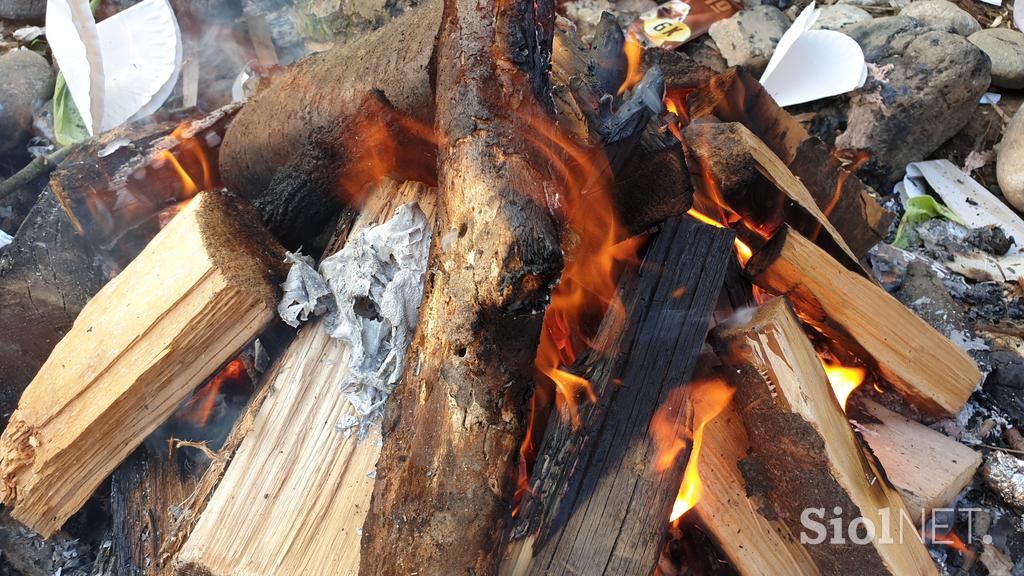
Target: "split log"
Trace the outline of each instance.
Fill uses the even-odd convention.
[[[263,388],[275,390],[261,408],[207,506],[194,506],[196,523],[174,560],[179,575],[260,576],[301,574],[346,575],[358,572],[360,553],[360,534],[369,506],[381,442],[380,425],[372,427],[364,440],[337,430],[337,425],[354,412],[339,386],[347,371],[348,346],[328,336],[321,320],[305,326],[263,380]],[[377,186],[353,227],[354,231],[389,216],[398,206],[415,200],[431,221],[436,200],[431,190],[418,183],[395,184],[387,181]]]
[[[105,286],[83,310],[25,392],[0,441],[0,499],[11,508],[13,517],[45,536],[60,527],[127,455],[172,412],[184,397],[232,357],[274,317],[277,278],[283,256],[279,246],[259,225],[255,212],[236,199],[221,193],[205,193],[191,202],[119,276]]]
[[[527,423],[523,413],[532,380],[533,365],[549,291],[562,268],[562,256],[558,232],[546,208],[546,199],[564,190],[552,177],[552,168],[525,136],[552,123],[543,106],[550,100],[547,68],[550,61],[554,7],[550,1],[446,0],[437,53],[437,110],[435,128],[439,142],[439,217],[431,252],[431,274],[402,384],[390,398],[384,425],[384,439],[370,513],[364,527],[360,574],[491,574],[496,568],[495,552],[508,516],[515,486],[512,473]]]
[[[934,509],[949,506],[972,480],[975,472],[982,463],[981,455],[963,444],[935,430],[895,413],[868,399],[855,399],[850,402],[849,411],[862,437],[881,463],[890,481],[900,492],[910,516],[917,520],[929,520]]]
[[[937,574],[936,568],[913,526],[903,527],[907,515],[897,491],[890,486],[877,461],[865,453],[848,424],[812,346],[785,298],[778,298],[756,309],[752,317],[739,320],[739,324],[714,329],[715,345],[728,380],[736,389],[736,402],[746,421],[753,450],[752,456],[743,462],[748,478],[756,477],[767,502],[794,534],[814,538],[828,530],[824,519],[838,518],[844,531],[841,539],[827,537],[806,548],[817,568],[825,574]],[[807,525],[808,509],[821,510],[820,526]]]
[[[687,146],[694,180],[705,196],[714,200],[742,217],[744,225],[753,228],[759,235],[767,237],[785,222],[811,237],[815,237],[815,242],[850,269],[868,276],[842,237],[821,211],[807,188],[766,145],[742,124],[703,122],[688,124],[683,133]]]
[[[802,319],[844,350],[857,355],[922,411],[934,417],[956,416],[981,381],[981,375],[974,361],[964,352],[876,284],[848,270],[811,242],[787,226],[783,226],[747,264],[745,271],[756,285],[773,293],[787,296],[801,315]]]
[[[216,169],[219,148],[227,126],[238,109],[238,105],[230,105],[199,119],[184,122],[176,127],[173,123],[135,123],[108,132],[76,145],[62,164],[51,176],[50,185],[78,233],[111,260],[118,271],[141,251],[183,201],[192,197],[201,190],[211,190],[221,186]]]
[[[622,283],[623,309],[611,308],[595,340],[601,343],[577,371],[591,383],[597,402],[580,405],[578,429],[558,410],[551,414],[538,455],[536,467],[512,528],[513,541],[502,561],[502,574],[651,574],[664,544],[668,520],[687,459],[685,451],[661,470],[654,469],[658,454],[652,435],[654,412],[664,413],[669,436],[680,439],[692,424],[688,384],[702,346],[732,250],[732,233],[685,218],[670,220],[655,238],[639,271]]]
[[[102,286],[105,277],[95,264],[93,251],[75,232],[73,227],[51,191],[45,189],[18,231],[12,244],[4,249],[0,259],[0,333],[8,336],[0,340],[0,426],[5,426],[23,391],[46,360],[55,345],[70,330],[75,318],[86,303]]]
[[[814,144],[803,144],[811,137],[799,122],[777,105],[756,79],[740,68],[734,67],[714,77],[709,83],[694,91],[687,98],[687,110],[693,120],[712,117],[724,122],[740,122],[762,141],[803,181],[820,208],[843,236],[857,258],[862,258],[875,242],[874,238],[885,238],[893,216],[879,205],[871,188],[860,182],[856,175],[842,168],[833,154]],[[833,206],[837,191],[841,192],[838,205]]]

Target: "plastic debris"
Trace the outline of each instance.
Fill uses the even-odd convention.
[[[810,29],[821,13],[812,1],[800,14],[780,40],[760,80],[767,92],[783,107],[812,101],[849,92],[863,86],[867,78],[868,71],[862,49],[852,38],[836,31]]]
[[[326,317],[327,331],[350,346],[349,373],[341,384],[343,393],[358,414],[359,437],[363,438],[403,373],[406,351],[413,337],[418,320],[431,241],[431,232],[425,216],[415,203],[399,206],[392,217],[384,223],[366,228],[350,239],[344,248],[321,263],[320,271],[334,295],[337,309]],[[342,428],[349,428],[355,422],[346,422]]]
[[[706,33],[714,22],[730,17],[738,11],[737,5],[726,0],[670,0],[640,14],[629,26],[629,33],[648,46],[664,48],[670,50]]]
[[[283,296],[278,306],[278,314],[287,325],[297,328],[301,323],[307,320],[311,314],[318,316],[323,314],[334,307],[333,296],[325,281],[315,270],[313,258],[305,255],[287,252],[285,260],[291,267],[285,280],[282,284]]]
[[[145,117],[153,113],[166,101],[178,79],[182,60],[182,42],[174,12],[167,0],[144,0],[96,24],[88,0],[48,0],[46,19],[47,38],[71,95],[89,134],[96,134],[118,126],[129,120]]]
[[[1024,461],[1002,451],[993,451],[987,459],[982,471],[982,475],[988,485],[1007,503],[1019,510],[1024,510]]]
[[[2,230],[0,230],[0,248],[5,247],[13,242],[13,237]]]

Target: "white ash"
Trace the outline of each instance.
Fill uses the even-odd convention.
[[[341,385],[343,393],[358,413],[358,436],[364,437],[372,420],[379,415],[384,403],[402,375],[406,351],[414,334],[422,298],[431,240],[431,232],[425,216],[414,202],[398,207],[392,217],[384,223],[362,229],[341,251],[321,262],[320,271],[334,295],[337,307],[326,319],[327,329],[331,336],[350,345],[349,371]],[[350,430],[349,422],[344,422],[341,427]]]
[[[1018,510],[1024,510],[1024,461],[1002,451],[993,451],[989,456],[983,469],[982,474],[987,484],[1006,502]]]
[[[284,293],[278,307],[278,313],[284,322],[293,327],[297,327],[309,318],[310,314],[321,315],[333,307],[332,294],[325,281],[314,268],[314,259],[300,253],[287,252],[284,260],[292,265],[285,280],[281,285]]]

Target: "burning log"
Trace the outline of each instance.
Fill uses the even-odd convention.
[[[70,329],[77,314],[102,285],[104,279],[101,270],[95,265],[93,251],[75,232],[70,222],[51,191],[45,189],[17,233],[13,244],[5,249],[0,261],[0,332],[7,335],[0,347],[0,425],[6,425],[8,418],[16,407],[22,392],[46,360],[55,345]]]
[[[705,197],[713,199],[741,216],[745,225],[754,227],[757,234],[767,236],[785,222],[811,236],[816,236],[816,243],[850,269],[866,273],[842,237],[820,210],[806,187],[767,146],[741,123],[691,123],[683,132],[692,161],[691,171],[696,175],[695,181],[703,184]]]
[[[577,372],[592,383],[594,402],[581,404],[575,420],[556,410],[551,414],[537,458],[534,473],[525,490],[511,532],[513,540],[503,560],[502,574],[651,574],[664,542],[666,523],[682,476],[687,451],[680,440],[692,424],[688,383],[695,366],[732,251],[732,233],[684,218],[670,220],[655,238],[640,269],[622,284],[623,307],[611,307],[595,340],[598,344]],[[660,434],[678,457],[663,457],[653,436]]]
[[[882,464],[888,478],[899,491],[911,517],[916,519],[929,518],[934,509],[950,505],[973,478],[982,461],[981,455],[963,444],[935,430],[895,413],[868,399],[858,399],[851,402],[850,411],[856,427],[871,450]]]
[[[350,574],[359,568],[361,528],[369,507],[381,439],[380,426],[371,427],[365,439],[337,430],[337,426],[355,412],[340,387],[348,370],[348,345],[328,336],[322,320],[305,327],[263,379],[262,387],[275,391],[263,405],[208,504],[193,506],[197,522],[175,558],[178,573],[211,575],[322,574]],[[433,191],[418,183],[395,184],[388,181],[377,186],[352,228],[354,232],[391,214],[397,206],[415,201],[432,222],[435,198]]]
[[[821,534],[807,525],[807,509],[817,509],[840,522],[845,531],[842,538],[821,538],[821,542],[806,547],[811,559],[823,574],[937,574],[936,569],[914,526],[908,527],[910,535],[901,532],[907,514],[897,491],[891,487],[877,462],[863,451],[830,388],[820,361],[785,299],[778,298],[758,308],[749,319],[741,319],[737,325],[716,327],[713,338],[728,381],[736,387],[736,402],[748,426],[753,455],[743,462],[748,477],[756,477],[767,502],[792,532],[814,538]],[[826,532],[822,515],[821,532]]]
[[[557,231],[546,209],[546,199],[560,191],[540,150],[530,147],[531,137],[549,128],[551,120],[540,104],[549,101],[547,68],[550,57],[554,6],[551,2],[446,0],[441,34],[438,38],[435,129],[441,145],[438,163],[440,214],[431,255],[431,275],[402,383],[389,400],[371,510],[364,526],[361,574],[403,574],[413,570],[429,574],[494,573],[495,552],[512,499],[515,483],[511,474],[525,430],[524,407],[548,292],[561,270],[562,256]]]
[[[777,155],[807,187],[820,209],[839,231],[857,258],[862,258],[871,247],[886,235],[893,216],[879,205],[870,188],[860,182],[856,175],[841,166],[839,160],[818,141],[810,136],[800,123],[776,104],[756,79],[740,68],[731,68],[688,96],[687,108],[691,118],[695,120],[713,117],[724,122],[740,122]]]
[[[51,534],[76,510],[127,455],[174,410],[178,403],[261,331],[273,317],[276,304],[276,277],[283,256],[277,243],[259,226],[255,212],[230,196],[208,192],[192,201],[117,278],[106,285],[87,305],[26,390],[0,441],[0,497],[15,518],[43,535]]]
[[[912,403],[932,417],[956,416],[982,379],[975,362],[964,352],[873,282],[850,271],[801,235],[784,225],[747,264],[745,271],[755,284],[773,293],[787,296],[805,321],[843,349],[854,353],[867,362]]]

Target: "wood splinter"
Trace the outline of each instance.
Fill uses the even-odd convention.
[[[26,390],[0,441],[0,500],[11,509],[13,517],[46,537],[78,510],[106,477],[202,382],[233,357],[274,318],[284,250],[264,231],[254,210],[228,194],[211,192],[198,195],[121,274],[106,285],[87,305]]]

